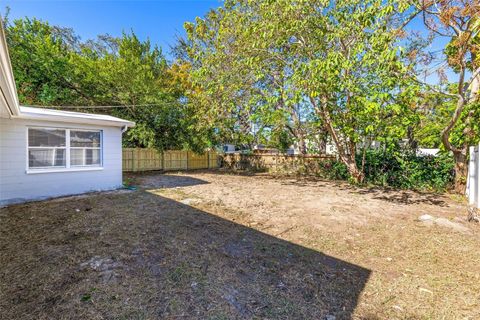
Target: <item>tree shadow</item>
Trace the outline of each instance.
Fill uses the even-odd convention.
[[[263,178],[278,181],[281,185],[294,186],[302,188],[313,187],[335,187],[346,192],[364,195],[371,195],[373,199],[399,204],[409,205],[414,204],[424,204],[445,207],[449,206],[444,195],[438,193],[409,190],[396,189],[391,187],[365,187],[353,185],[341,180],[328,180],[321,177],[294,175],[277,175],[256,173],[258,174],[248,174],[251,176],[260,176]]]
[[[385,201],[394,203],[407,205],[416,204],[424,204],[445,207],[449,206],[445,200],[445,196],[441,194],[436,193],[424,192],[408,190],[401,190],[390,188],[370,187],[372,188],[368,188],[352,189],[352,193],[353,192],[364,195],[369,194],[373,196],[371,198]]]
[[[167,173],[159,171],[147,171],[149,172],[134,173],[130,173],[124,174],[124,178],[131,180],[133,184],[142,186],[142,188],[172,188],[193,186],[197,185],[208,184],[209,182],[183,174],[181,175],[176,175],[172,172]]]
[[[329,187],[333,186],[345,191],[352,193],[364,195],[371,195],[373,199],[399,204],[409,205],[416,204],[424,204],[445,207],[449,206],[444,195],[437,193],[397,189],[390,187],[365,187],[352,185],[340,180],[327,180],[320,177],[296,175],[278,175],[249,171],[213,170],[195,170],[199,172],[218,175],[236,176],[257,177],[278,181],[282,185],[290,185],[300,187]],[[183,172],[182,175],[166,174],[162,172],[151,172],[141,173],[131,173],[126,175],[134,180],[136,184],[146,188],[173,188],[208,184],[209,182],[194,177],[188,176],[188,172]]]
[[[330,186],[340,187],[346,184],[346,181],[336,180],[329,180],[321,177],[298,175],[283,175],[279,176],[272,176],[269,178],[280,181],[280,185],[289,185],[299,187],[332,187]]]
[[[0,266],[4,291],[0,295],[0,309],[7,316],[12,315],[5,310],[15,310],[33,318],[59,318],[63,316],[98,318],[213,319],[324,319],[330,315],[336,319],[351,319],[360,295],[368,280],[371,271],[362,267],[219,217],[215,212],[207,212],[143,190],[134,193],[111,195],[107,197],[95,196],[66,203],[44,202],[42,210],[34,205],[16,206],[1,214],[5,219],[1,239],[5,244]],[[33,227],[25,209],[33,215],[40,215]],[[89,206],[90,210],[78,213],[73,209]],[[14,277],[9,277],[9,272],[16,272]],[[59,215],[58,210],[66,212]]]

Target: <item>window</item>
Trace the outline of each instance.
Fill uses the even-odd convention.
[[[65,168],[90,167],[100,167],[102,164],[102,158],[101,131],[73,129],[39,128],[28,128],[28,169],[50,169]]]
[[[29,168],[41,168],[62,167],[66,167],[66,130],[58,129],[36,129],[30,128],[28,132],[28,138],[29,146],[28,150],[29,162]]]
[[[100,131],[84,131],[70,130],[70,160],[71,166],[99,166],[101,161],[100,136]]]

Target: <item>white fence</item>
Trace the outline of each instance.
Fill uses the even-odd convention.
[[[480,208],[480,159],[479,155],[480,143],[479,145],[470,147],[470,156],[468,172],[467,188],[466,192],[469,200],[469,204],[478,208]]]

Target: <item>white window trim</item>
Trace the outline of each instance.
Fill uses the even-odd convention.
[[[26,173],[29,174],[48,173],[63,172],[94,171],[104,170],[103,161],[103,130],[99,129],[81,129],[73,128],[51,127],[28,126],[26,132]],[[66,154],[65,157],[66,165],[61,167],[47,167],[29,168],[29,149],[36,149],[34,148],[43,149],[65,149]],[[66,143],[65,147],[29,147],[29,129],[42,129],[61,130],[65,130],[65,135]],[[100,149],[100,165],[71,165],[70,152],[71,148],[76,149]],[[70,147],[70,131],[75,131],[96,132],[100,132],[100,147]]]
[[[83,150],[83,159],[85,163],[86,157],[85,150],[99,150],[100,152],[100,163],[102,163],[102,149],[101,144],[100,142],[100,147],[70,147],[69,150],[70,150],[69,155],[71,158],[71,150]],[[89,165],[85,164],[77,165],[72,165],[71,163],[71,167],[99,167],[99,165],[95,164]]]
[[[88,167],[74,167],[68,168],[62,167],[58,167],[58,169],[54,168],[50,169],[27,169],[26,172],[27,174],[31,174],[52,173],[71,172],[92,171],[97,171],[104,170],[104,167],[97,167],[99,166],[94,167],[90,167],[86,166]]]

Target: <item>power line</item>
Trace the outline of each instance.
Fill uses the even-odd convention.
[[[165,103],[163,104],[154,104],[132,105],[123,105],[113,106],[109,105],[105,106],[54,106],[32,105],[23,105],[21,106],[29,107],[47,109],[99,109],[120,108],[124,108],[145,107],[165,106],[170,105],[179,105],[179,103]]]

